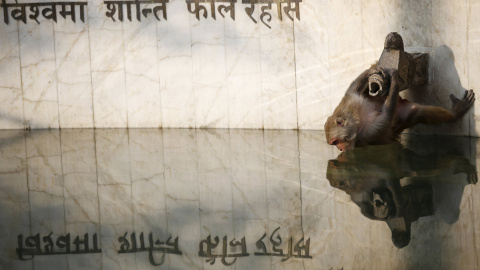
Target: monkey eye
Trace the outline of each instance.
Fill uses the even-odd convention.
[[[336,120],[336,124],[341,127],[344,126],[344,120],[340,118],[337,118]]]
[[[331,145],[335,145],[339,144],[339,140],[334,140],[331,144]]]

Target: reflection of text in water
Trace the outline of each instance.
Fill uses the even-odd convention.
[[[77,254],[102,253],[96,232],[90,240],[88,233],[84,234],[83,240],[78,236],[72,239],[69,233],[59,236],[55,239],[51,238],[53,233],[42,237],[38,234],[24,238],[23,234],[17,235],[18,245],[16,252],[19,260],[30,260],[37,256],[42,256],[68,254]],[[156,237],[150,232],[147,237],[142,231],[138,236],[135,232],[130,233],[126,232],[124,235],[117,238],[120,246],[117,254],[148,252],[149,262],[155,266],[163,265],[165,258],[165,254],[176,255],[184,255],[180,249],[179,237],[169,237],[164,241]],[[238,240],[234,237],[230,240],[226,235],[221,239],[217,236],[209,236],[199,242],[198,256],[206,259],[206,263],[214,264],[217,258],[221,259],[222,264],[226,266],[233,265],[238,258],[251,256],[247,249],[247,242],[245,236]],[[281,235],[278,233],[280,226],[271,233],[269,239],[264,239],[268,236],[266,232],[255,243],[256,249],[252,256],[264,256],[281,257],[282,262],[286,261],[291,258],[300,258],[311,259],[310,252],[310,237],[305,242],[303,237],[295,242],[291,236],[284,245]]]

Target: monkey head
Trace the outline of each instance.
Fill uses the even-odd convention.
[[[359,120],[347,111],[347,112],[338,111],[336,110],[333,115],[328,118],[324,126],[327,141],[329,145],[334,145],[341,151],[345,151],[354,149],[356,143],[358,126],[359,126]]]
[[[362,178],[361,172],[359,172],[359,169],[355,163],[351,162],[346,162],[340,161],[337,157],[337,159],[328,161],[326,177],[332,187],[342,190],[349,194],[355,193],[362,189],[360,188],[364,182]]]

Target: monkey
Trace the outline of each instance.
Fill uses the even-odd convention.
[[[397,70],[381,70],[374,64],[368,69],[361,73],[350,85],[341,101],[331,116],[327,118],[324,128],[328,145],[334,145],[341,151],[351,150],[357,147],[379,144],[388,144],[397,140],[402,131],[421,123],[431,125],[447,122],[452,122],[462,117],[474,104],[475,98],[474,90],[466,90],[462,99],[458,99],[453,94],[449,95],[453,103],[451,110],[436,106],[423,105],[406,100],[399,96],[399,86],[402,82]],[[386,97],[371,97],[368,92],[368,77],[374,74],[380,74],[390,79],[390,88]]]

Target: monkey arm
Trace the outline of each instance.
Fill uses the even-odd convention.
[[[366,140],[367,144],[381,144],[393,141],[392,127],[398,101],[399,97],[399,88],[400,84],[399,82],[398,71],[394,70],[389,73],[391,73],[391,83],[388,95],[383,104],[382,108],[382,112],[371,125],[368,126],[361,137]]]
[[[402,120],[402,124],[396,129],[400,130],[397,133],[406,128],[408,128],[420,123],[430,125],[454,121],[462,116],[473,106],[475,99],[475,95],[472,89],[465,92],[464,96],[461,100],[452,95],[451,96],[453,104],[453,108],[449,110],[436,106],[422,105],[411,102],[404,102],[398,109],[397,115],[400,120]]]
[[[385,101],[383,108],[383,112],[382,115],[386,118],[385,120],[390,123],[391,123],[392,120],[395,113],[396,107],[398,102],[399,92],[399,82],[398,71],[395,70],[391,72],[391,83],[388,97]]]

